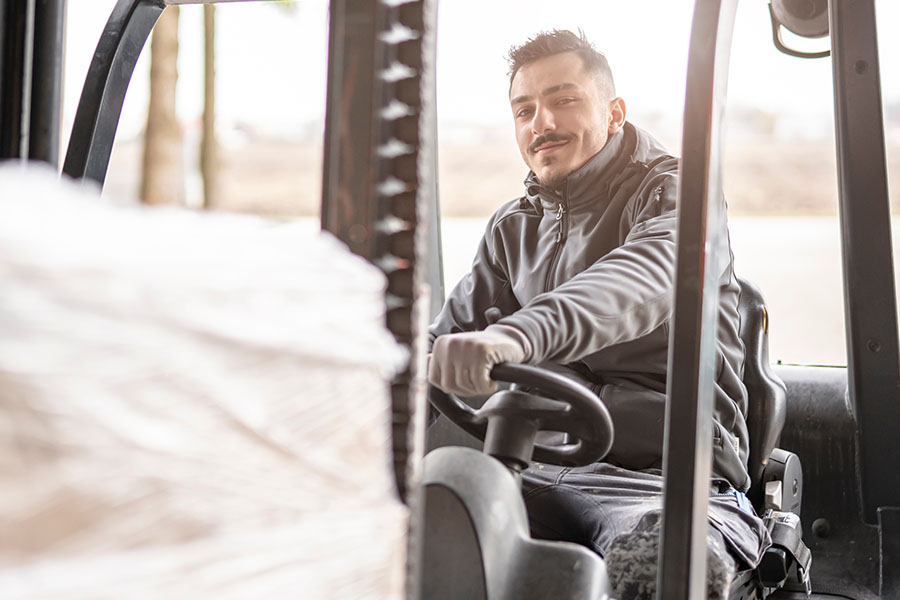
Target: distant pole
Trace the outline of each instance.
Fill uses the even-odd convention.
[[[202,124],[202,135],[200,149],[200,167],[203,184],[203,207],[209,209],[219,207],[221,200],[220,193],[218,163],[218,148],[215,125],[215,6],[207,3],[204,7],[204,106]]]
[[[150,97],[145,135],[140,196],[142,202],[148,204],[184,204],[184,170],[182,158],[182,135],[176,112],[177,59],[178,49],[178,6],[168,6],[161,15],[152,34],[150,74]]]

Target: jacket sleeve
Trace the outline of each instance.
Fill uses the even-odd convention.
[[[459,282],[450,293],[437,317],[429,328],[429,350],[436,337],[449,333],[482,330],[490,324],[485,314],[488,309],[495,308],[500,312],[497,316],[510,314],[520,308],[511,288],[510,279],[503,265],[503,246],[495,238],[497,214],[490,219],[478,248],[471,270]],[[497,320],[494,316],[491,321]]]
[[[652,178],[642,194],[637,195],[626,209],[623,224],[627,232],[623,243],[582,272],[550,291],[539,295],[517,312],[502,319],[499,323],[520,329],[532,343],[531,363],[550,361],[562,363],[572,362],[612,345],[636,339],[649,333],[667,321],[672,311],[676,245],[676,179],[674,174],[661,174]]]

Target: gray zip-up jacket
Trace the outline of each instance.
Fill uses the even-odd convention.
[[[669,324],[673,308],[676,223],[677,160],[648,134],[627,122],[595,157],[569,176],[560,195],[539,185],[532,172],[526,180],[526,196],[504,204],[490,219],[470,272],[454,288],[430,330],[431,339],[446,333],[481,330],[490,324],[485,311],[496,308],[502,316],[497,323],[520,330],[532,345],[528,363],[565,363],[589,380],[606,404],[615,422],[615,445],[605,461],[631,469],[661,468]],[[744,351],[739,337],[738,286],[735,278],[726,227],[719,236],[721,268],[714,416],[714,476],[724,478],[741,491],[748,489],[747,459],[746,390],[742,382]]]

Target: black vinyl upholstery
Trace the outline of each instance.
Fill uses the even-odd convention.
[[[748,394],[747,421],[750,439],[748,467],[751,481],[751,498],[756,502],[765,465],[778,442],[786,418],[786,386],[770,367],[768,352],[768,313],[761,293],[758,287],[750,281],[738,278],[741,290],[739,304],[739,310],[741,319],[740,336],[745,347],[745,361],[743,378]]]

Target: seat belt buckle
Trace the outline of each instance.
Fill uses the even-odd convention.
[[[764,554],[758,568],[760,579],[764,586],[777,589],[783,587],[790,580],[794,585],[799,584],[808,597],[811,593],[810,569],[812,558],[809,549],[802,541],[800,519],[795,513],[767,510],[762,518],[772,538],[772,546]]]

